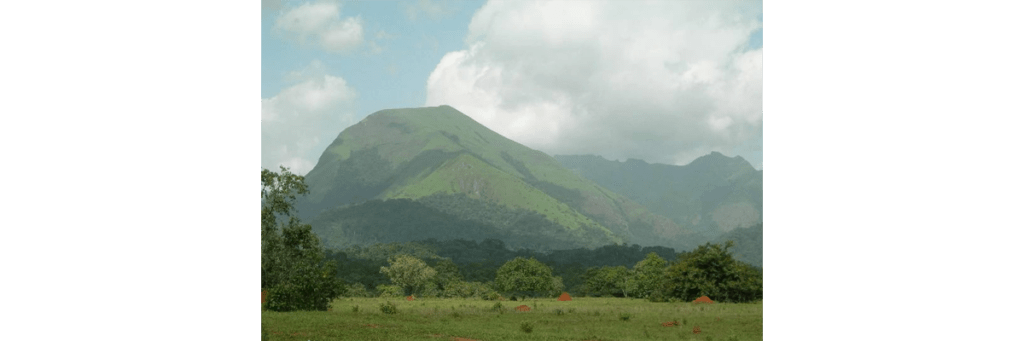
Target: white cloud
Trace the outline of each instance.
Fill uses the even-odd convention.
[[[421,14],[433,20],[441,19],[449,15],[455,10],[449,1],[443,1],[420,0],[414,4],[410,4],[406,6],[406,15],[409,20],[416,20]]]
[[[281,8],[281,0],[261,0],[261,9],[264,10],[275,11]]]
[[[275,28],[285,33],[302,44],[314,43],[326,51],[340,54],[348,52],[362,44],[364,40],[364,35],[361,17],[349,17],[342,19],[340,15],[340,6],[332,2],[318,2],[316,3],[306,3],[282,13],[275,22]]]
[[[262,23],[264,18],[271,12],[281,10],[281,0],[260,0],[260,11],[259,15],[260,23]]]
[[[381,30],[376,33],[375,38],[379,40],[392,40],[398,37],[396,36],[398,35],[390,33],[383,30]]]
[[[342,78],[326,74],[320,61],[314,61],[309,67],[289,74],[288,79],[296,83],[270,98],[262,100],[261,124],[262,142],[261,157],[261,167],[276,170],[280,164],[289,167],[295,174],[305,174],[314,166],[320,155],[333,140],[340,131],[356,122],[352,105],[358,94]]]
[[[505,136],[551,154],[594,153],[611,159],[640,158],[652,162],[685,163],[714,149],[728,154],[751,139],[760,139],[762,126],[762,50],[744,51],[750,34],[760,28],[760,2],[671,2],[520,1],[487,3],[473,16],[467,36],[468,49],[445,54],[427,81],[427,106],[449,104]]]

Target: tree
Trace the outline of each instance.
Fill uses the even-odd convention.
[[[458,283],[462,282],[463,278],[459,271],[458,266],[450,259],[446,258],[436,262],[433,268],[437,271],[433,281],[439,286],[441,290],[445,290],[446,287],[454,283]]]
[[[649,298],[657,289],[663,277],[668,264],[666,260],[662,258],[656,253],[650,252],[644,259],[635,264],[632,271],[634,280],[636,284],[634,296],[641,298]]]
[[[281,167],[281,173],[275,173],[264,168],[261,172],[261,287],[268,291],[267,308],[276,311],[309,310],[328,310],[331,300],[342,294],[343,284],[336,278],[337,272],[336,265],[326,259],[324,251],[317,236],[312,232],[310,225],[304,224],[297,218],[294,203],[296,196],[308,193],[308,189],[302,176],[290,173],[287,168]]]
[[[563,290],[561,278],[552,275],[552,269],[534,258],[527,259],[522,257],[518,257],[507,262],[498,269],[494,284],[497,291],[519,296],[530,295],[528,296],[547,295],[552,295]]]
[[[431,284],[437,274],[436,270],[430,267],[421,259],[408,255],[403,254],[388,259],[390,266],[385,267],[381,267],[380,272],[386,274],[394,284],[399,286],[407,293],[418,293],[422,291],[426,285]]]
[[[661,289],[664,296],[677,298],[688,301],[693,300],[701,296],[707,296],[713,300],[725,302],[748,302],[757,300],[762,298],[763,292],[762,278],[759,272],[751,266],[733,259],[728,250],[734,244],[730,241],[723,245],[708,243],[687,254],[680,255],[678,261],[667,269]]]
[[[585,286],[588,295],[628,297],[635,290],[636,284],[632,279],[632,273],[624,266],[605,266],[600,268],[594,267],[590,268],[585,275]]]

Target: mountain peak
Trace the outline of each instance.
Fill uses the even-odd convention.
[[[731,157],[726,156],[718,151],[711,151],[709,154],[699,157],[690,163],[689,165],[730,165],[739,166],[746,165],[752,168],[752,165],[740,156],[738,155]]]
[[[306,177],[310,192],[295,205],[303,219],[312,218],[314,231],[335,237],[333,244],[396,240],[414,235],[418,228],[416,219],[396,221],[388,227],[392,233],[381,234],[376,224],[347,216],[359,205],[370,200],[407,200],[386,204],[371,204],[365,207],[383,210],[370,215],[375,217],[381,214],[398,216],[417,210],[435,210],[490,226],[474,225],[482,229],[475,236],[499,235],[518,240],[519,244],[560,245],[569,248],[627,242],[668,244],[674,247],[693,246],[693,232],[577,175],[550,156],[522,145],[491,130],[451,106],[443,105],[435,107],[388,109],[378,111],[340,133]],[[408,211],[388,211],[399,206]],[[417,202],[430,207],[420,207],[410,202]],[[365,225],[366,229],[349,229]]]

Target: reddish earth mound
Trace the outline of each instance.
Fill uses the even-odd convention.
[[[531,308],[525,305],[521,305],[514,308],[516,311],[527,312],[531,310]]]
[[[415,299],[414,296],[410,295],[411,296],[407,296],[406,299],[408,301],[413,301]]]
[[[675,321],[672,321],[668,322],[664,322],[663,321],[662,326],[667,327],[671,327],[680,325],[679,324],[679,322]]]
[[[701,332],[701,330],[699,326],[694,326],[693,331],[694,334],[700,334]]]
[[[572,299],[570,295],[567,292],[563,292],[558,298],[557,300],[560,301],[571,301]]]
[[[706,296],[702,296],[693,301],[695,303],[715,303],[708,297]]]

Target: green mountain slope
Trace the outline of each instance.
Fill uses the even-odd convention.
[[[632,159],[623,162],[611,161],[598,156],[555,156],[564,166],[604,187],[619,193],[656,213],[672,219],[676,224],[699,232],[704,240],[712,240],[736,228],[748,227],[762,222],[762,171],[755,170],[749,163],[740,157],[727,157],[717,152],[696,159],[686,166],[658,164],[649,164],[643,161]]]
[[[381,110],[342,132],[321,156],[317,164],[305,177],[311,192],[296,203],[299,213],[332,246],[405,240],[402,235],[419,234],[409,230],[433,228],[426,225],[442,222],[441,214],[481,231],[478,236],[505,236],[509,245],[547,249],[591,247],[613,243],[634,243],[687,249],[696,245],[695,233],[680,227],[667,218],[656,215],[641,206],[570,171],[549,155],[525,147],[494,132],[449,106],[426,108]],[[420,225],[377,222],[375,238],[354,232],[372,229],[367,219],[357,219],[382,208],[359,203],[374,200],[407,199],[424,205],[420,207],[407,203],[393,207],[395,214],[408,214],[413,221],[420,215],[435,217]],[[428,214],[424,209],[437,211]]]
[[[763,269],[763,227],[761,223],[753,226],[744,228],[737,228],[732,230],[717,238],[713,243],[723,244],[727,241],[732,241],[736,244],[730,250],[735,259],[742,261]]]

